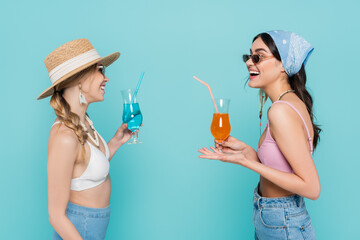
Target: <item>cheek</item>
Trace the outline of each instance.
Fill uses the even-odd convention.
[[[92,91],[96,91],[100,89],[100,85],[101,83],[97,81],[93,81],[90,86],[90,90]]]
[[[91,89],[91,85],[87,83],[82,83],[81,88],[84,92],[89,92]]]
[[[263,79],[266,80],[270,81],[274,79],[277,79],[281,73],[281,66],[283,65],[279,66],[278,64],[266,64],[268,65],[264,66],[262,74],[261,74]]]

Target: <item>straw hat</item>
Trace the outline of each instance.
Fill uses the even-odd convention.
[[[49,75],[52,85],[43,92],[37,99],[38,100],[45,98],[52,95],[56,86],[70,77],[92,65],[100,62],[106,67],[113,63],[120,56],[120,52],[115,52],[105,57],[101,58],[90,42],[86,39],[77,39],[64,44],[56,49],[45,58],[44,62],[49,73]]]

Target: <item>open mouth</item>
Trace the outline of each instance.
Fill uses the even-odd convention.
[[[257,76],[261,73],[254,71],[249,71],[249,73],[251,77],[256,76]]]

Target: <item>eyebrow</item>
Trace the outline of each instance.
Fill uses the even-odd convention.
[[[268,52],[263,48],[259,48],[254,51],[256,52],[260,52],[261,51]],[[252,51],[250,48],[250,53],[252,53]]]

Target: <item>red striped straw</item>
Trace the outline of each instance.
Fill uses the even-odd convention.
[[[206,86],[207,86],[208,89],[210,94],[215,108],[217,113],[219,113],[216,103],[214,99],[214,97],[211,90],[210,86],[205,82],[201,80],[195,76],[193,76],[193,78]]]

